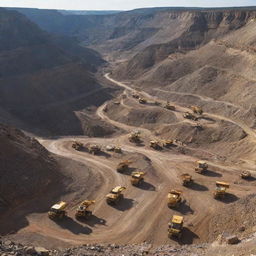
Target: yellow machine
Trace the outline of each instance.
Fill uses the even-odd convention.
[[[184,218],[181,216],[174,215],[170,221],[168,225],[169,226],[168,231],[168,236],[169,238],[176,237],[180,239],[182,235],[182,231],[183,227]]]
[[[101,152],[101,149],[98,145],[94,144],[95,145],[91,145],[87,148],[89,149],[89,153],[93,154],[93,155],[97,154]]]
[[[160,143],[160,142],[155,140],[151,140],[150,143],[150,147],[156,150],[159,150],[161,148]]]
[[[121,147],[117,146],[115,146],[107,145],[106,147],[106,151],[112,151],[116,153],[122,153],[122,151]]]
[[[168,100],[164,106],[164,108],[165,108],[169,110],[175,111],[176,110],[175,106],[169,104],[171,103],[168,102]]]
[[[168,207],[173,208],[177,207],[179,203],[181,203],[182,198],[181,197],[182,192],[177,190],[171,190],[168,194]]]
[[[193,113],[201,115],[203,114],[203,111],[201,107],[197,106],[192,106],[190,107],[193,112]]]
[[[184,118],[189,119],[196,121],[199,119],[196,117],[196,116],[189,112],[185,112],[183,116]]]
[[[144,180],[145,172],[132,172],[131,177],[131,183],[132,185],[137,186],[141,185]]]
[[[53,205],[49,211],[48,212],[48,216],[49,218],[54,220],[55,219],[63,219],[66,215],[66,213],[65,208],[67,207],[67,203],[62,201],[58,203]]]
[[[174,145],[174,140],[164,140],[163,142],[163,146],[166,147],[170,147],[170,146]]]
[[[216,187],[214,193],[214,198],[216,199],[220,199],[224,197],[225,197],[227,190],[230,186],[230,184],[229,183],[216,181]]]
[[[128,160],[127,160],[120,162],[117,167],[116,169],[118,171],[116,172],[123,173],[129,170],[129,166],[132,162]]]
[[[208,167],[208,164],[204,161],[199,160],[199,161],[196,162],[196,166],[197,165],[195,169],[195,172],[202,174],[203,172],[207,171]]]
[[[88,210],[89,207],[95,203],[95,201],[93,200],[86,200],[82,202],[78,207],[76,211],[75,216],[77,218],[87,218],[91,216],[92,214],[92,212]]]
[[[127,188],[120,186],[118,186],[114,188],[110,191],[110,193],[106,195],[106,200],[108,204],[117,204],[123,197],[122,191],[123,191]]]
[[[136,131],[132,132],[129,136],[129,141],[133,143],[140,143],[141,141],[140,132],[139,131]]]
[[[147,102],[147,100],[143,98],[140,97],[139,99],[139,103],[142,104],[146,104]]]
[[[243,179],[247,179],[251,178],[251,172],[249,171],[242,171],[240,175],[241,178]]]
[[[192,176],[190,174],[186,173],[181,175],[182,185],[184,186],[188,186],[192,184],[193,182]]]
[[[83,143],[75,141],[74,143],[73,141],[72,148],[73,148],[78,151],[82,150],[84,146]]]

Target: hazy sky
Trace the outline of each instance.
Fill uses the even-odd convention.
[[[125,10],[137,8],[148,7],[171,6],[191,6],[210,7],[233,6],[256,6],[256,0],[0,0],[0,7],[30,7],[52,9],[61,9],[84,10]]]

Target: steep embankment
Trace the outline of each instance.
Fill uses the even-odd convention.
[[[52,135],[83,134],[84,129],[74,111],[81,110],[90,105],[98,105],[111,97],[108,91],[103,89],[100,95],[92,100],[91,96],[93,91],[100,91],[102,87],[92,72],[96,70],[98,66],[104,62],[99,55],[92,50],[80,47],[79,45],[64,38],[53,37],[39,29],[39,27],[31,22],[24,16],[14,11],[8,11],[4,9],[0,9],[0,34],[1,38],[0,55],[0,108],[8,113],[11,120],[5,120],[8,122],[19,126],[22,123],[21,127],[33,132]]]
[[[35,140],[25,135],[19,130],[0,124],[0,143],[1,147],[0,160],[1,164],[0,169],[0,215],[2,220],[9,214],[16,215],[18,222],[8,226],[7,230],[2,222],[0,234],[5,234],[23,227],[27,222],[24,217],[31,212],[39,212],[57,199],[65,190],[65,183],[67,180],[60,171],[60,166],[50,153]]]

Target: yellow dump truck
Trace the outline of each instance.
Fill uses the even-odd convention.
[[[163,140],[163,146],[166,147],[170,147],[174,145],[174,140]]]
[[[132,162],[128,160],[127,160],[120,162],[117,166],[116,170],[118,171],[116,172],[122,173],[127,172],[129,170],[129,166]]]
[[[121,147],[117,146],[107,145],[106,147],[106,151],[111,151],[117,153],[122,153],[122,151]]]
[[[84,146],[83,143],[76,141],[74,143],[73,141],[72,148],[73,148],[78,151],[81,151],[82,150]]]
[[[181,175],[182,185],[184,186],[188,186],[192,184],[193,182],[192,176],[190,174],[186,173],[185,173]]]
[[[169,110],[175,111],[176,109],[174,105],[172,105],[167,101],[165,105],[164,104],[164,108],[168,109]]]
[[[207,171],[208,167],[208,164],[204,161],[200,160],[196,162],[195,172],[202,174],[203,172]]]
[[[87,209],[96,202],[94,201],[96,200],[86,200],[84,201],[80,204],[76,210],[75,217],[79,219],[80,218],[85,218],[85,219],[90,217],[92,214],[92,212]]]
[[[156,140],[151,140],[150,143],[150,147],[156,150],[157,150],[161,149],[160,142]]]
[[[136,99],[139,99],[140,97],[140,95],[136,92],[132,92],[132,97]]]
[[[168,202],[168,207],[170,208],[174,208],[178,206],[181,202],[182,198],[181,200],[181,196],[182,192],[178,190],[171,190],[168,194],[168,198],[167,196]]]
[[[199,120],[198,119],[196,116],[189,112],[185,112],[183,115],[184,118],[189,119],[195,121]]]
[[[89,153],[95,155],[100,153],[101,151],[101,150],[100,146],[99,146],[95,144],[91,145],[88,147],[89,151]]]
[[[139,103],[142,104],[146,104],[147,102],[147,100],[141,97],[139,99]]]
[[[114,188],[110,191],[110,193],[106,195],[106,202],[109,204],[117,204],[122,198],[123,200],[123,196],[122,191],[124,191],[126,188],[122,186],[118,186]]]
[[[230,186],[230,184],[225,182],[216,181],[216,185],[215,190],[213,194],[214,194],[214,198],[216,199],[220,199],[224,198],[227,192],[227,190]]]
[[[53,220],[62,219],[66,216],[66,212],[65,210],[67,206],[67,203],[62,201],[58,203],[53,205],[49,211],[48,212],[48,217]]]
[[[249,171],[242,171],[240,175],[241,178],[244,179],[250,179],[251,177],[251,172]]]
[[[128,138],[130,142],[135,143],[140,143],[141,142],[141,138],[140,133],[139,131],[135,131],[131,133]]]
[[[144,180],[145,172],[132,172],[131,177],[131,183],[132,185],[137,186],[141,185]]]
[[[184,218],[181,216],[174,215],[170,221],[168,225],[169,229],[168,227],[168,236],[169,238],[176,237],[180,239],[182,235],[183,224],[184,222]]]
[[[192,106],[190,107],[194,114],[195,112],[195,114],[202,115],[203,113],[203,109],[201,107],[197,106]]]

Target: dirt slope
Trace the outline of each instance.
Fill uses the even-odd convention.
[[[92,72],[96,70],[103,61],[98,54],[91,50],[81,47],[74,41],[67,40],[54,37],[44,32],[36,25],[31,22],[24,16],[17,12],[0,9],[1,16],[0,21],[0,35],[2,40],[0,52],[0,107],[16,120],[21,120],[15,124],[18,126],[23,122],[22,128],[38,134],[49,135],[54,135],[83,134],[84,130],[80,121],[76,116],[75,111],[81,110],[91,105],[99,105],[106,100],[111,98],[110,91],[105,90]],[[92,102],[90,95],[96,94],[95,100]],[[96,96],[100,90],[100,96]]]

